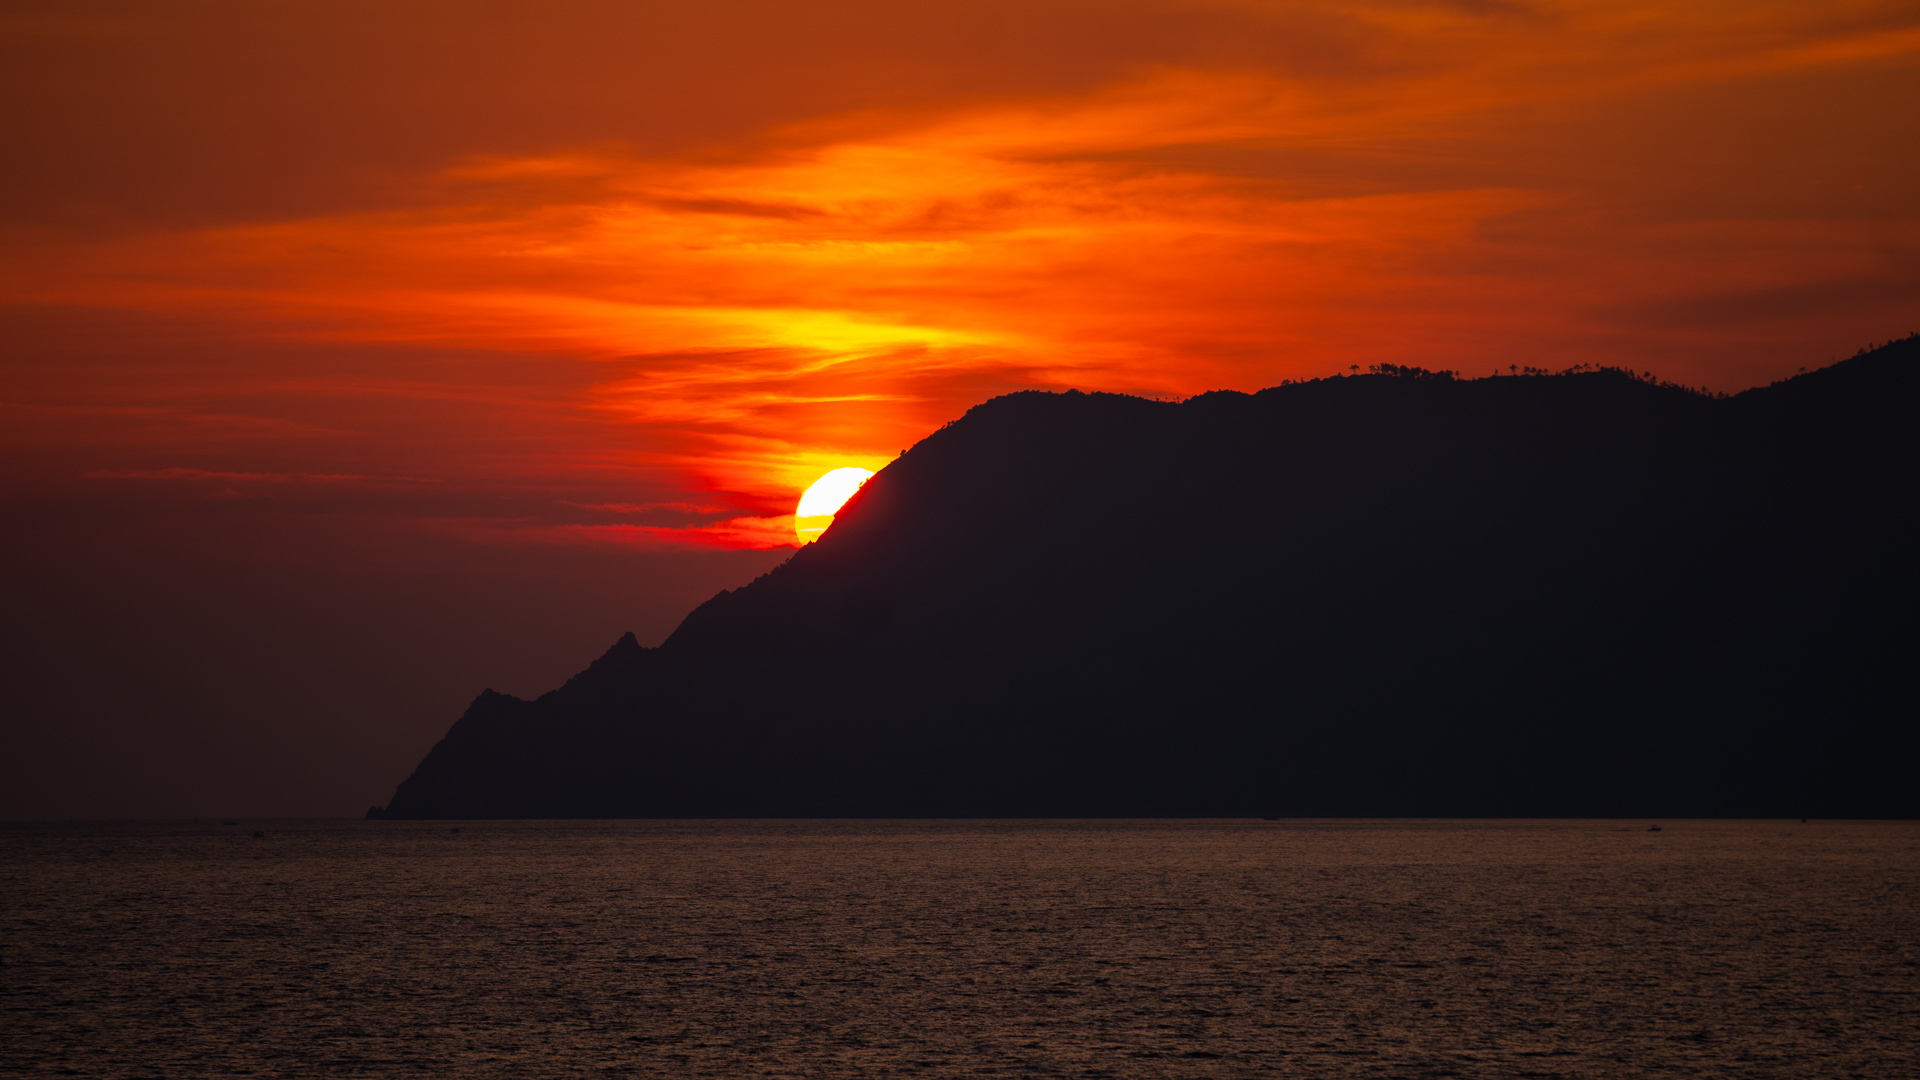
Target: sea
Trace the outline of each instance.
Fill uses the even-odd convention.
[[[240,821],[0,825],[0,1075],[116,1077],[1780,1077],[1920,1077],[1920,822],[1279,820],[358,822]]]

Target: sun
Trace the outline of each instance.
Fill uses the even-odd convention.
[[[836,512],[874,473],[858,467],[845,467],[832,470],[817,479],[803,494],[796,509],[795,528],[798,541],[803,545],[817,539],[831,523]]]

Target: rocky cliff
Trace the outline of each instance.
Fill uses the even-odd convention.
[[[707,601],[655,650],[626,637],[564,687],[531,702],[485,692],[374,817],[1105,815],[1915,815],[1920,789],[1906,773],[1915,757],[1915,411],[1920,338],[1909,338],[1820,371],[1724,398],[1607,370],[1466,380],[1407,368],[1164,403],[1113,395],[1018,393],[984,403],[915,446],[866,484],[823,538],[760,579]]]

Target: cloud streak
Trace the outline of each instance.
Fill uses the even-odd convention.
[[[1883,281],[1920,249],[1910,193],[1920,162],[1899,135],[1912,121],[1920,16],[1900,4],[1565,4],[1127,4],[1074,78],[1051,82],[1018,63],[937,80],[903,96],[851,90],[818,107],[710,123],[705,142],[625,138],[616,123],[536,146],[502,128],[404,172],[390,199],[356,207],[76,234],[27,230],[0,271],[15,303],[159,312],[314,351],[386,349],[386,370],[316,360],[300,370],[251,374],[249,401],[290,421],[374,433],[386,457],[418,461],[491,432],[516,440],[487,465],[441,463],[470,477],[632,475],[639,488],[550,503],[586,512],[681,502],[733,518],[699,527],[546,523],[551,536],[754,547],[812,477],[842,464],[874,468],[974,401],[1012,388],[1068,386],[1175,396],[1393,362],[1477,371],[1512,364],[1620,363],[1726,389],[1761,381],[1867,338],[1908,331],[1920,301]],[[155,358],[177,395],[205,401],[238,393],[243,382],[176,353]],[[1717,297],[1827,296],[1831,282],[1863,283],[1856,304],[1744,305]],[[410,434],[402,415],[439,417],[436,439]]]

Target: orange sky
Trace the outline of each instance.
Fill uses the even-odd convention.
[[[1166,395],[1265,385],[1385,361],[1463,370],[1605,362],[1731,391],[1920,327],[1920,6],[1913,3],[1183,3],[316,3],[80,4],[11,5],[5,17],[5,415],[14,479],[104,499],[139,485],[197,500],[350,489],[420,528],[480,540],[764,547],[785,542],[792,502],[811,479],[840,464],[874,468],[971,404],[1017,387],[1074,387]]]
[[[1384,361],[1463,370],[1601,362],[1734,391],[1920,328],[1920,2],[1406,2],[702,0],[11,0],[0,11],[0,539],[9,617],[0,621],[0,818],[353,814],[384,800],[482,686],[529,697],[558,686],[626,630],[655,645],[699,602],[784,560],[801,489],[833,466],[876,467],[976,402],[1013,389],[1078,387],[1163,395],[1258,387]]]

